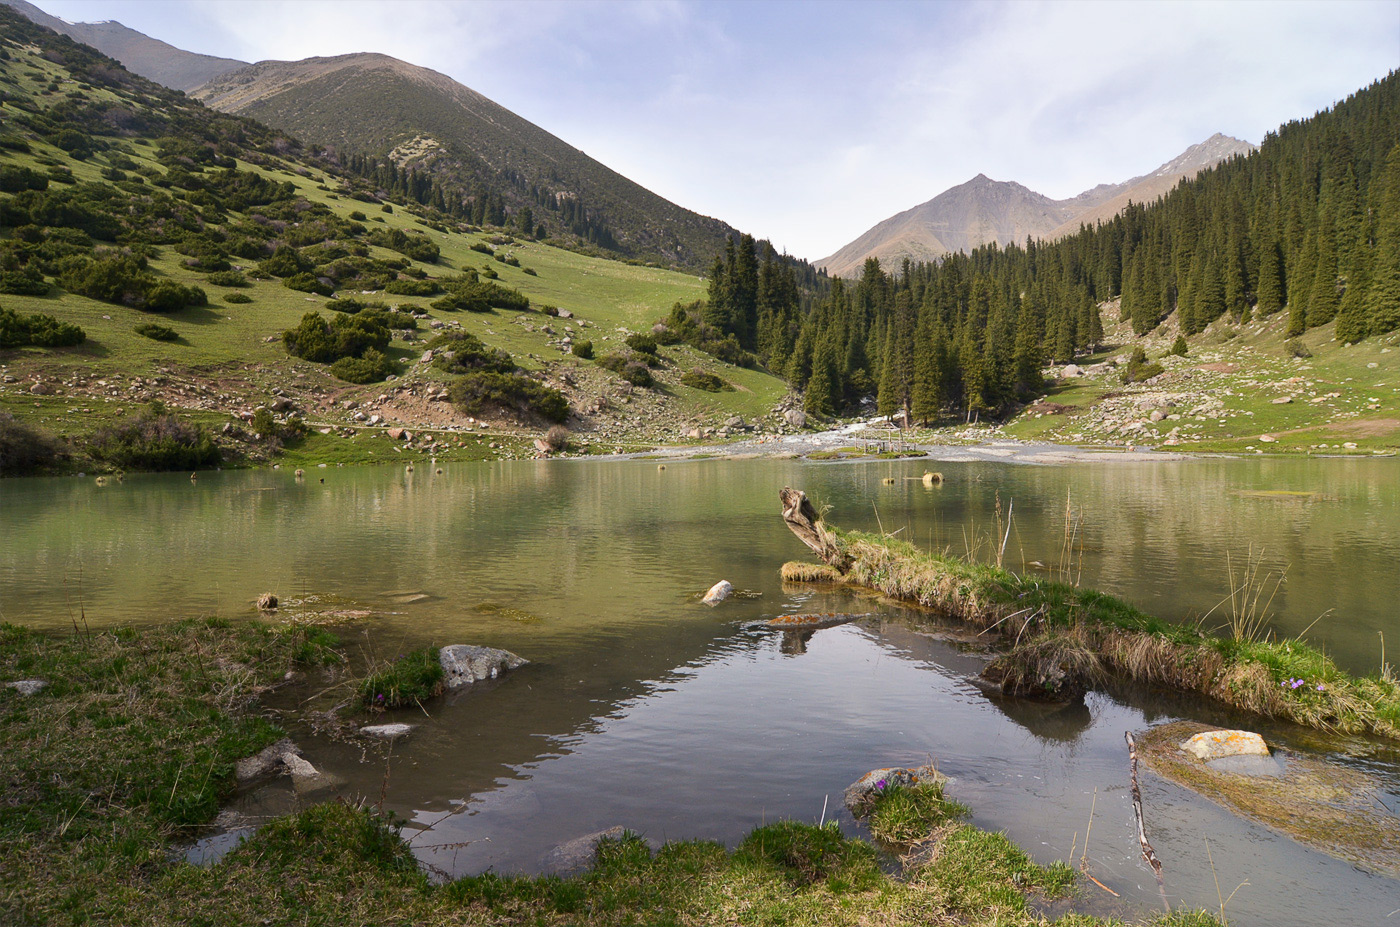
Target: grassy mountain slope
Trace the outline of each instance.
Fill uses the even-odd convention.
[[[612,233],[618,251],[631,256],[699,270],[735,231],[723,222],[681,208],[602,165],[546,131],[442,74],[380,54],[356,54],[289,62],[266,61],[223,75],[196,91],[196,96],[215,108],[255,118],[315,144],[391,157],[400,165],[427,171],[468,198],[490,192],[502,196],[512,215],[528,206],[553,234],[563,223],[554,215],[567,200],[581,201]]]
[[[25,0],[0,0],[36,23],[88,45],[121,62],[129,70],[165,86],[184,91],[193,90],[219,75],[245,66],[247,62],[185,51],[113,21],[89,23],[70,23],[49,14]]]
[[[252,436],[249,421],[260,407],[275,408],[277,420],[303,419],[310,433],[285,442],[289,461],[372,461],[426,452],[445,458],[529,454],[543,424],[506,411],[467,414],[442,399],[454,377],[422,360],[426,342],[440,332],[463,331],[509,353],[528,378],[560,389],[570,401],[576,446],[583,450],[637,449],[739,416],[752,421],[770,412],[787,392],[783,382],[761,371],[729,367],[684,345],[662,348],[656,389],[640,389],[567,350],[565,339],[593,341],[597,356],[619,349],[629,333],[646,331],[676,303],[702,297],[704,282],[691,275],[595,258],[487,230],[443,226],[396,207],[352,199],[345,180],[298,158],[291,140],[246,120],[225,116],[126,73],[111,61],[1,11],[5,129],[0,136],[0,175],[39,178],[47,189],[0,193],[7,228],[0,240],[0,270],[11,272],[0,310],[45,314],[81,326],[88,338],[77,347],[0,349],[0,412],[66,439],[80,468],[85,438],[104,425],[132,419],[154,399],[217,430],[231,457],[266,458],[275,442]],[[417,329],[396,331],[386,353],[401,366],[395,380],[359,386],[331,377],[327,366],[289,356],[279,337],[312,309],[333,318],[324,296],[292,289],[276,276],[259,279],[257,267],[284,243],[312,239],[294,249],[325,279],[358,260],[373,272],[341,278],[337,295],[381,301],[418,314]],[[151,281],[201,287],[208,300],[176,311],[155,312],[66,290],[70,264],[144,255]],[[528,311],[449,312],[432,306],[440,295],[388,295],[374,272],[396,266],[398,281],[451,281],[472,270],[531,299]],[[106,201],[121,227],[87,236],[54,204]],[[374,242],[395,230],[438,249],[436,260],[414,260]],[[222,254],[248,277],[244,286],[227,286],[192,254]],[[681,384],[681,375],[697,366],[732,384],[733,392],[712,393]],[[82,137],[98,150],[67,151],[65,129],[88,123],[104,127]],[[14,292],[14,281],[36,267],[44,284],[39,293]],[[155,341],[136,332],[143,322],[171,328],[175,341]],[[252,206],[223,191],[262,189],[270,203]],[[415,432],[407,442],[368,422],[374,417]],[[126,113],[116,128],[90,113]],[[545,305],[568,311],[572,318],[545,316]],[[247,243],[259,228],[273,237]],[[207,154],[223,166],[198,162]]]
[[[845,279],[858,275],[866,257],[876,256],[885,268],[897,268],[904,259],[929,262],[953,251],[970,252],[980,245],[996,241],[999,245],[1022,244],[1029,238],[1050,241],[1075,233],[1082,224],[1090,225],[1113,218],[1130,203],[1151,203],[1183,179],[1236,154],[1248,154],[1253,145],[1219,134],[1190,148],[1151,173],[1116,184],[1101,184],[1070,199],[1054,200],[1014,182],[994,181],[982,174],[922,204],[883,221],[831,255],[813,263]]]

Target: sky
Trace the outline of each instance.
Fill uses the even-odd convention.
[[[782,251],[814,260],[832,253],[880,221],[983,173],[1058,198],[1144,174],[1217,131],[1258,144],[1266,132],[1329,106],[1400,66],[1400,0],[1234,0],[1230,2],[916,2],[777,2],[525,0],[39,0],[36,6],[70,21],[114,20],[186,50],[251,61],[376,51],[445,73],[672,201],[772,241]]]

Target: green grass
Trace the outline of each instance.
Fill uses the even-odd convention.
[[[365,707],[373,709],[391,709],[417,704],[442,693],[445,674],[438,657],[438,647],[427,647],[404,654],[383,667],[371,673],[360,685],[360,700]]]
[[[1068,866],[1039,867],[1003,836],[960,825],[950,829],[933,861],[909,862],[902,877],[891,877],[875,848],[828,826],[782,821],[755,829],[732,851],[709,841],[670,842],[656,851],[633,833],[599,843],[590,869],[576,877],[502,877],[491,872],[436,885],[419,869],[395,822],[362,805],[335,801],[272,820],[215,865],[200,867],[178,861],[172,845],[209,820],[232,789],[232,763],[281,737],[279,730],[255,714],[255,697],[296,664],[341,660],[334,636],[321,629],[208,620],[176,622],[145,629],[46,635],[0,624],[0,680],[47,678],[50,687],[31,697],[0,687],[0,774],[7,787],[0,805],[0,922],[21,924],[222,925],[293,923],[331,927],[367,923],[435,925],[764,925],[961,924],[977,927],[1029,927],[1045,923],[1027,904],[1027,893],[1061,897],[1074,885]],[[1075,914],[1059,923],[1087,927],[1117,923]]]
[[[911,845],[928,837],[945,822],[963,817],[971,810],[964,805],[945,798],[943,782],[939,781],[906,787],[898,786],[883,790],[877,797],[869,816],[868,825],[873,836],[885,843],[896,845]]]
[[[1173,449],[1196,452],[1291,454],[1393,454],[1400,450],[1400,334],[1392,333],[1348,346],[1334,340],[1334,322],[1311,330],[1299,339],[1312,352],[1312,358],[1296,359],[1285,348],[1285,313],[1237,327],[1220,324],[1193,338],[1188,356],[1161,358],[1169,338],[1154,333],[1147,338],[1149,358],[1162,360],[1168,374],[1158,386],[1122,386],[1116,372],[1050,382],[1042,402],[1028,407],[1004,426],[1003,432],[1015,438],[1069,443],[1108,443],[1163,446],[1171,429],[1178,430]],[[1112,396],[1184,395],[1213,400],[1207,414],[1194,414],[1195,398],[1170,411],[1175,416],[1129,436],[1097,430],[1091,414],[1096,406]],[[1128,343],[1080,361],[1081,367],[1127,353]],[[1065,408],[1053,414],[1046,407],[1051,403]],[[1288,396],[1292,402],[1273,402]]]

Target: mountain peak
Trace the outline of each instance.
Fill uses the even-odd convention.
[[[866,258],[874,255],[884,266],[894,266],[905,259],[932,261],[952,251],[968,251],[994,240],[1002,246],[1031,239],[1053,240],[1074,233],[1082,225],[1109,220],[1130,202],[1150,203],[1170,190],[1180,180],[1238,154],[1249,154],[1255,146],[1218,132],[1148,174],[1115,184],[1100,184],[1072,198],[1056,201],[1013,181],[995,181],[983,173],[877,225],[829,257],[813,262],[835,276],[857,275]]]

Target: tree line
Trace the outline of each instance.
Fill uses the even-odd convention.
[[[781,267],[748,236],[732,241],[710,270],[705,320],[735,338],[763,364],[805,392],[805,408],[819,414],[850,412],[873,397],[880,414],[906,413],[909,421],[931,422],[945,415],[1001,414],[1040,392],[1042,368],[1099,349],[1104,336],[1101,310],[1117,299],[1119,316],[1140,336],[1154,330],[1174,312],[1179,331],[1189,337],[1221,319],[1234,325],[1286,311],[1288,337],[1334,322],[1337,339],[1352,343],[1400,328],[1400,73],[1394,72],[1329,109],[1271,132],[1252,155],[1233,158],[1182,182],[1154,204],[1132,204],[1117,216],[1055,242],[1032,241],[1003,248],[994,243],[928,263],[906,262],[893,274],[869,257],[856,281],[827,280],[819,274],[798,280],[799,266]]]

